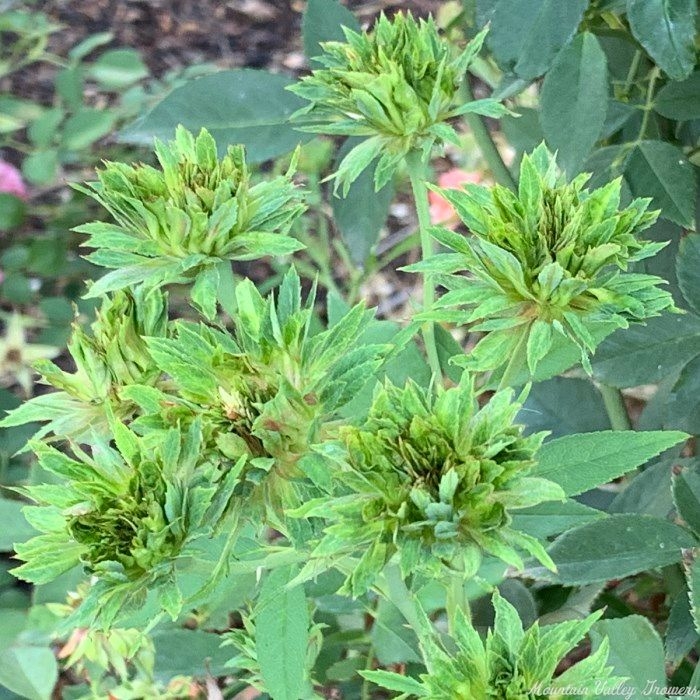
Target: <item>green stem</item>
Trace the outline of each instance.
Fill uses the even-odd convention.
[[[378,594],[374,598],[366,612],[371,618],[371,625],[365,625],[365,632],[370,633],[372,627],[376,624],[376,620],[378,615],[378,608],[381,598]],[[372,671],[376,657],[376,652],[374,644],[370,635],[365,666],[365,670]],[[364,679],[360,691],[360,700],[371,700],[372,692],[372,685],[369,680]]]
[[[409,590],[404,581],[398,565],[388,565],[384,571],[384,576],[387,585],[386,590],[386,597],[401,613],[414,631],[419,637],[423,634],[431,634],[432,630],[427,623],[427,618],[419,613],[417,609],[417,602],[413,593]]]
[[[632,426],[621,391],[619,389],[602,383],[599,387],[611,425],[614,430],[630,430]]]
[[[413,151],[407,155],[406,160],[415,203],[419,226],[422,255],[423,261],[434,254],[432,239],[429,233],[430,222],[428,193],[423,176],[425,163],[422,159],[419,151]],[[439,381],[442,375],[435,337],[434,323],[428,320],[422,327],[422,332],[428,361],[434,381]],[[425,273],[423,283],[423,310],[426,311],[432,308],[435,298],[435,291],[431,273]]]
[[[512,190],[517,192],[517,185],[513,176],[505,164],[481,115],[467,113],[465,119],[484,158],[496,181]],[[463,83],[463,93],[466,101],[474,100],[467,76]]]
[[[465,590],[463,577],[459,574],[452,574],[447,585],[446,610],[448,622],[448,628],[451,635],[455,636],[456,611],[461,610],[469,620],[471,617],[469,602]]]
[[[366,279],[366,275],[362,274],[362,275],[351,277],[347,293],[347,303],[351,306],[357,304],[360,299],[360,288]]]
[[[357,298],[359,295],[359,288],[366,278],[364,271],[360,269],[353,261],[346,246],[339,239],[333,241],[332,249],[336,252],[342,263],[347,271],[348,283],[346,291],[346,299],[350,305],[357,303]],[[331,250],[330,244],[327,250]]]
[[[294,549],[290,547],[269,548],[271,553],[263,558],[258,558],[247,560],[237,560],[232,562],[228,568],[228,575],[253,573],[262,568],[272,568],[297,564],[302,564],[308,561],[309,557],[309,552]]]
[[[498,391],[506,388],[512,386],[523,366],[527,366],[526,355],[527,340],[529,333],[523,332],[516,346],[513,351],[498,385]]]
[[[646,100],[644,108],[643,107],[644,112],[637,142],[641,142],[645,135],[648,123],[653,107],[653,100],[655,83],[660,74],[660,70],[658,67],[654,67],[651,72],[649,82],[647,89]]]
[[[633,56],[623,89],[623,95],[628,98],[630,90],[636,76],[642,56],[642,50],[637,50]]]
[[[364,679],[361,687],[360,700],[371,700],[371,695],[372,687],[370,681],[366,679]],[[373,669],[375,657],[374,648],[373,644],[370,644],[367,654],[367,658],[365,666],[365,670],[369,671]]]

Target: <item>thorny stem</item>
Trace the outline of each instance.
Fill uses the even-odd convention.
[[[493,140],[491,134],[481,116],[473,113],[467,113],[464,117],[471,131],[483,157],[497,182],[513,191],[517,191],[516,181],[505,164]],[[473,100],[473,96],[467,75],[463,83],[462,89],[465,102]]]
[[[433,255],[433,244],[429,232],[430,221],[428,195],[423,176],[424,164],[419,151],[413,151],[407,155],[406,159],[419,225],[422,255],[422,259],[425,260]],[[422,330],[428,361],[434,381],[438,381],[442,375],[435,337],[435,331],[433,322],[429,321],[423,324]],[[431,274],[425,273],[423,283],[423,310],[428,311],[433,305],[436,296]]]
[[[599,387],[610,422],[611,426],[614,430],[630,430],[632,426],[621,391],[619,389],[602,383]]]

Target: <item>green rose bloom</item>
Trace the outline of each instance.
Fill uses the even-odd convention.
[[[557,668],[566,655],[581,642],[602,613],[595,613],[582,620],[574,620],[543,626],[537,622],[525,631],[516,609],[496,591],[493,597],[495,624],[484,640],[460,611],[450,647],[446,647],[435,635],[420,637],[420,643],[428,672],[416,679],[384,671],[360,671],[361,675],[383,687],[406,691],[402,698],[426,698],[430,700],[556,700],[570,693],[571,688],[582,690],[576,694],[586,698],[600,697],[599,692],[606,688],[611,689],[623,679],[611,677],[612,668],[608,666],[609,642],[605,637],[597,650],[559,675],[555,675]]]
[[[537,539],[511,528],[511,511],[547,501],[564,499],[562,488],[546,479],[527,476],[536,463],[536,454],[545,434],[523,436],[522,427],[513,423],[522,404],[512,401],[512,390],[497,393],[482,409],[478,405],[472,380],[465,376],[459,386],[448,390],[438,389],[436,396],[410,382],[404,389],[387,384],[377,390],[368,418],[362,426],[344,428],[340,444],[319,447],[320,452],[340,464],[333,481],[341,486],[332,496],[314,500],[296,511],[298,517],[319,516],[332,521],[312,557],[316,559],[361,553],[361,558],[345,585],[355,595],[362,593],[396,552],[404,575],[420,571],[434,575],[448,567],[467,579],[476,573],[484,553],[495,556],[520,569],[524,565],[518,551],[530,553],[551,569],[555,567]]]
[[[228,508],[236,471],[242,464],[224,468],[204,452],[201,421],[194,421],[187,430],[153,431],[141,438],[114,418],[110,422],[116,448],[92,435],[90,456],[74,443],[71,457],[42,442],[33,442],[31,446],[42,468],[66,481],[58,485],[45,484],[27,487],[21,491],[39,505],[24,508],[27,519],[41,534],[15,547],[18,559],[26,562],[12,571],[19,578],[38,584],[47,583],[79,563],[97,578],[81,607],[85,616],[99,618],[100,623],[108,627],[123,608],[132,608],[144,602],[149,591],[154,591],[161,606],[175,618],[184,600],[177,584],[177,562],[197,553],[196,540],[214,535]]]
[[[296,272],[290,270],[276,294],[263,297],[248,279],[236,286],[237,311],[231,334],[203,324],[175,323],[172,337],[147,339],[149,350],[156,364],[169,379],[163,388],[192,407],[202,420],[213,447],[232,461],[246,455],[248,459],[236,492],[240,496],[253,496],[257,503],[265,500],[281,512],[281,504],[290,494],[290,481],[300,476],[298,461],[309,451],[310,445],[327,437],[329,428],[338,417],[338,410],[352,399],[378,367],[389,347],[375,344],[362,345],[359,341],[373,314],[358,304],[329,329],[314,332],[313,297],[302,303],[301,282]],[[163,393],[161,404],[165,404],[169,397]]]
[[[324,66],[288,89],[312,103],[295,114],[295,118],[305,123],[304,130],[328,134],[369,137],[346,156],[335,175],[346,191],[354,179],[375,159],[380,158],[374,175],[377,190],[386,184],[406,155],[415,150],[429,151],[434,144],[449,141],[459,143],[456,133],[446,121],[467,111],[497,117],[508,111],[492,98],[469,102],[459,107],[455,106],[459,87],[470,63],[482,46],[487,31],[481,31],[461,53],[454,55],[452,46],[440,36],[433,19],[417,20],[409,13],[398,12],[391,20],[382,14],[371,32],[358,33],[344,28],[346,42],[327,42],[322,44],[324,53],[316,59]]]
[[[21,425],[32,421],[47,422],[35,438],[51,433],[79,440],[89,437],[91,430],[108,435],[108,411],[123,419],[133,414],[135,404],[124,400],[121,393],[124,387],[136,384],[155,385],[162,373],[152,359],[146,345],[144,337],[165,337],[168,331],[167,296],[155,290],[148,294],[144,288],[137,288],[132,291],[121,290],[109,297],[105,297],[89,332],[76,323],[67,347],[76,367],[75,372],[67,372],[48,360],[36,361],[35,366],[45,382],[57,390],[31,399],[12,411],[0,423],[0,428]]]
[[[155,151],[161,168],[110,162],[98,173],[98,182],[77,188],[102,203],[117,224],[91,223],[75,229],[90,236],[85,245],[99,249],[86,257],[95,264],[116,269],[91,286],[88,296],[97,296],[105,292],[140,283],[153,287],[175,282],[195,282],[192,294],[195,305],[218,285],[220,265],[231,260],[249,260],[271,255],[286,255],[302,248],[302,244],[286,234],[304,209],[301,193],[291,179],[293,165],[288,174],[252,185],[242,146],[230,146],[222,159],[218,159],[216,142],[204,128],[196,138],[180,125],[174,141],[168,144],[156,141]],[[211,304],[200,303],[207,316],[212,317]]]
[[[495,370],[514,357],[532,372],[551,349],[557,333],[579,346],[583,365],[590,372],[590,357],[599,342],[590,330],[596,325],[607,325],[607,331],[659,315],[664,309],[674,309],[671,295],[658,287],[665,282],[657,276],[628,272],[630,264],[655,254],[667,244],[642,240],[637,235],[655,222],[659,212],[648,212],[649,199],[634,199],[627,208],[620,208],[620,179],[596,190],[584,189],[589,175],[579,175],[569,184],[557,175],[554,156],[542,145],[522,161],[518,194],[500,186],[489,188],[468,184],[464,190],[439,190],[449,200],[472,235],[468,236],[438,228],[431,230],[434,237],[454,252],[435,256],[405,269],[439,275],[439,282],[449,290],[422,318],[470,325],[472,331],[482,331],[487,334],[460,363],[475,371]]]

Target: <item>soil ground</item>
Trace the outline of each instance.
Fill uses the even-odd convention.
[[[301,54],[301,18],[306,3],[301,0],[72,0],[49,0],[36,3],[36,7],[71,30],[59,33],[53,40],[53,49],[60,54],[81,39],[91,34],[108,31],[115,34],[114,45],[139,49],[154,75],[159,78],[165,71],[202,62],[215,62],[223,67],[298,67]],[[381,11],[390,12],[397,9],[411,9],[415,14],[424,15],[437,10],[441,0],[417,0],[397,2],[386,0],[365,1],[347,0],[346,5],[353,10],[363,23],[368,22]]]

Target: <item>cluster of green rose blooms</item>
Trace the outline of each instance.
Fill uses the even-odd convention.
[[[459,86],[484,39],[481,33],[457,56],[432,23],[399,13],[392,20],[382,17],[372,32],[346,32],[346,42],[325,43],[321,67],[291,89],[310,103],[294,117],[307,131],[364,138],[340,164],[335,180],[344,190],[373,162],[377,189],[401,171],[409,173],[420,221],[423,259],[407,269],[423,275],[425,305],[399,338],[421,332],[433,377],[429,388],[378,381],[368,415],[350,421],[340,411],[397,351],[396,345],[368,344],[362,340],[374,314],[359,304],[324,329],[316,316],[313,289],[304,301],[301,282],[292,266],[275,292],[263,297],[250,280],[235,280],[230,262],[292,254],[303,246],[289,233],[304,211],[304,193],[294,182],[294,163],[287,174],[260,181],[251,176],[242,146],[230,146],[222,158],[210,133],[178,129],[173,143],[155,145],[159,167],[107,163],[83,190],[103,205],[113,221],[83,225],[89,261],[112,270],[88,288],[88,296],[103,299],[90,333],[76,325],[69,347],[76,369],[70,373],[45,360],[36,368],[55,390],[32,399],[3,419],[4,427],[39,419],[45,423],[30,445],[42,468],[58,478],[25,488],[27,520],[42,534],[16,547],[21,578],[41,585],[80,563],[93,581],[72,622],[109,627],[150,598],[174,619],[210,590],[183,590],[179,580],[189,563],[205,560],[218,547],[213,576],[223,581],[240,529],[258,522],[261,551],[271,528],[306,559],[298,583],[334,566],[347,576],[341,592],[355,597],[370,591],[389,567],[404,580],[421,575],[462,582],[476,574],[485,555],[522,569],[524,554],[554,567],[541,541],[512,527],[514,510],[565,497],[558,484],[531,475],[544,434],[525,435],[515,419],[524,399],[513,388],[525,385],[559,338],[578,347],[584,369],[599,340],[591,327],[619,328],[674,307],[659,278],[628,271],[631,263],[654,254],[663,246],[637,237],[656,217],[642,198],[620,209],[620,181],[589,191],[584,174],[567,183],[544,145],[522,159],[518,192],[500,186],[441,191],[469,230],[469,235],[428,226],[425,172],[433,148],[459,139],[448,120],[468,112],[497,117],[508,110],[490,98],[455,106]],[[405,697],[534,699],[529,689],[590,685],[610,677],[607,645],[555,678],[556,665],[586,634],[597,617],[524,630],[514,607],[495,593],[495,627],[484,641],[471,625],[464,605],[453,611],[447,647],[417,606],[426,671],[419,679],[370,670],[365,676]],[[481,338],[471,353],[451,359],[465,369],[458,384],[447,388],[435,347],[434,324],[466,326]],[[186,285],[199,322],[169,319],[167,285]]]

